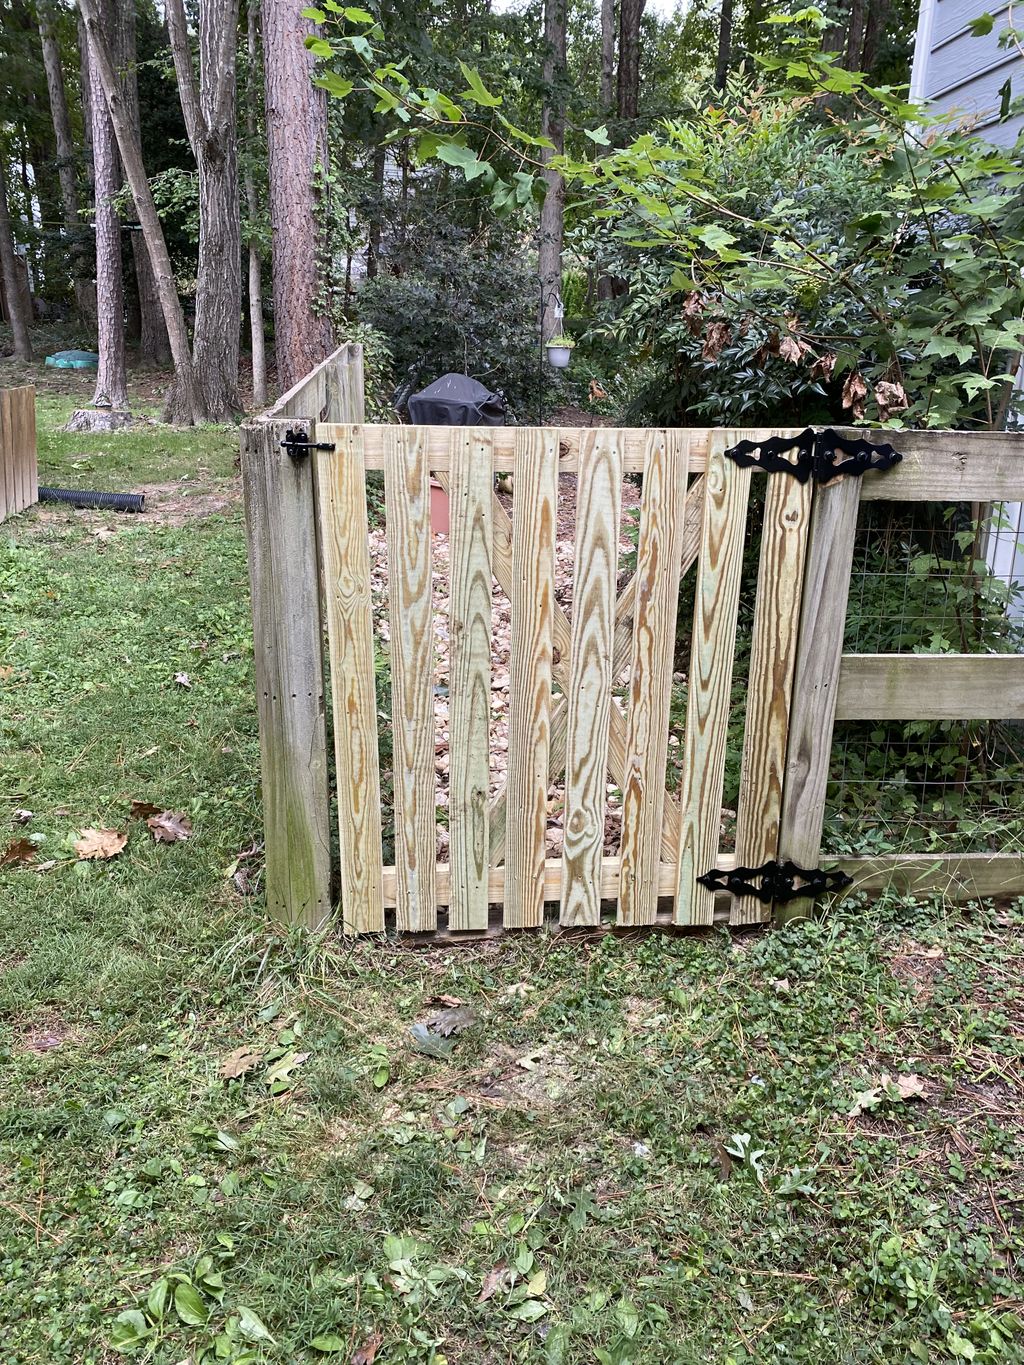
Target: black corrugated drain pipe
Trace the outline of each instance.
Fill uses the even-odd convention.
[[[63,489],[42,486],[37,490],[40,502],[59,502],[78,508],[106,509],[124,512],[143,512],[145,508],[145,494],[111,493],[95,491]]]

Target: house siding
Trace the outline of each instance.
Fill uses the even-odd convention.
[[[911,98],[932,104],[937,110],[959,113],[995,145],[1012,146],[1024,126],[1024,115],[1000,124],[998,118],[1001,99],[1000,90],[1009,78],[1014,97],[1024,93],[1024,59],[1016,47],[1000,48],[1000,36],[1010,25],[1009,6],[987,5],[984,0],[921,0],[911,82]],[[976,38],[971,32],[969,22],[987,12],[993,14],[996,21],[990,34]]]

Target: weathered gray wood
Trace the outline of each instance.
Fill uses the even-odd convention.
[[[843,655],[840,671],[836,718],[840,720],[873,719],[957,720],[1024,719],[1024,655],[856,655]]]
[[[268,911],[277,918],[316,927],[330,911],[330,835],[321,621],[315,544],[312,470],[309,460],[293,461],[279,445],[289,424],[285,421],[264,421],[241,429],[241,454],[253,620],[255,669],[258,698],[266,869],[265,882]]]
[[[780,829],[779,856],[808,869],[816,866],[820,848],[838,688],[839,673],[861,486],[858,478],[845,478],[816,490],[805,575]],[[810,912],[811,902],[802,897],[779,908],[779,919],[798,918]]]
[[[288,418],[310,421],[320,418],[328,422],[360,422],[364,420],[363,397],[362,346],[355,343],[345,343],[278,399],[264,416],[271,419]],[[383,469],[383,457],[379,466]]]
[[[1017,853],[984,853],[980,854],[903,854],[833,859],[825,857],[822,865],[841,868],[853,878],[853,885],[842,894],[849,895],[859,891],[879,893],[888,890],[917,895],[934,893],[951,902],[961,903],[977,899],[1016,897],[1024,895],[1024,855]]]

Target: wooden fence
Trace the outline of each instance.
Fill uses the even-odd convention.
[[[38,501],[37,452],[35,417],[35,391],[32,385],[10,389],[0,389],[0,521],[23,511]]]
[[[806,870],[818,868],[833,723],[838,718],[1024,718],[1024,657],[843,655],[843,632],[859,501],[871,499],[993,501],[1024,499],[1024,437],[942,433],[856,433],[870,440],[896,440],[904,459],[892,469],[818,483],[742,465],[728,454],[740,442],[797,434],[753,431],[393,427],[361,424],[359,355],[344,349],[296,392],[242,435],[262,741],[268,902],[280,917],[317,925],[329,913],[337,886],[347,932],[379,932],[393,919],[402,932],[481,931],[499,911],[506,928],[538,926],[553,903],[563,926],[596,925],[611,902],[620,925],[757,922],[773,914],[756,875],[734,894],[722,889],[731,871],[790,859]],[[855,887],[940,890],[955,898],[1024,892],[1024,859],[1014,854],[840,858]],[[734,854],[720,852],[721,813],[741,571],[752,478],[766,481]],[[451,502],[448,576],[448,857],[436,855],[434,611],[430,477],[447,486]],[[390,635],[390,715],[377,709],[366,472],[384,472]],[[494,585],[511,603],[506,780],[491,794],[491,630]],[[675,627],[681,578],[692,570],[694,611],[680,786],[666,789]],[[577,474],[572,616],[555,599],[554,565],[559,474]],[[636,569],[619,590],[620,491],[627,473],[643,474]],[[394,863],[383,863],[378,742],[381,725],[390,727],[395,818]],[[330,657],[337,831],[336,882],[332,870],[322,627]],[[545,844],[548,793],[564,777],[564,848],[552,858]],[[603,852],[608,785],[621,791],[621,844],[616,857]],[[496,470],[514,474],[513,517],[493,491]],[[810,900],[780,900],[778,916],[806,913]]]

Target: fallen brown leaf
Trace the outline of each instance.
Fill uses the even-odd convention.
[[[359,1347],[355,1350],[351,1358],[351,1365],[372,1365],[383,1339],[381,1334],[375,1333],[370,1337]]]
[[[30,822],[33,818],[33,812],[27,809],[17,808],[12,814],[12,824],[19,825],[24,825]]]
[[[192,685],[188,672],[179,672],[174,675],[174,682],[183,688],[190,689]]]
[[[219,1074],[222,1079],[230,1079],[239,1077],[246,1074],[257,1066],[263,1061],[265,1054],[263,1050],[243,1045],[231,1053],[223,1061],[219,1069]]]
[[[82,830],[80,837],[73,845],[79,860],[108,860],[119,854],[124,848],[128,839],[127,833],[108,828],[98,829],[91,828]]]
[[[27,839],[21,838],[10,843],[0,858],[0,866],[24,865],[34,862],[36,854],[36,845]]]
[[[129,816],[132,819],[147,819],[148,817],[160,814],[162,810],[161,806],[145,801],[132,799]]]
[[[901,1100],[927,1099],[927,1089],[923,1078],[915,1073],[899,1075],[896,1080],[895,1087]]]
[[[494,1296],[507,1280],[508,1276],[508,1267],[504,1262],[500,1262],[487,1272],[484,1278],[478,1299],[478,1303],[482,1303]]]
[[[163,811],[146,819],[146,823],[156,842],[171,843],[186,840],[192,832],[192,826],[189,817],[184,812]]]

